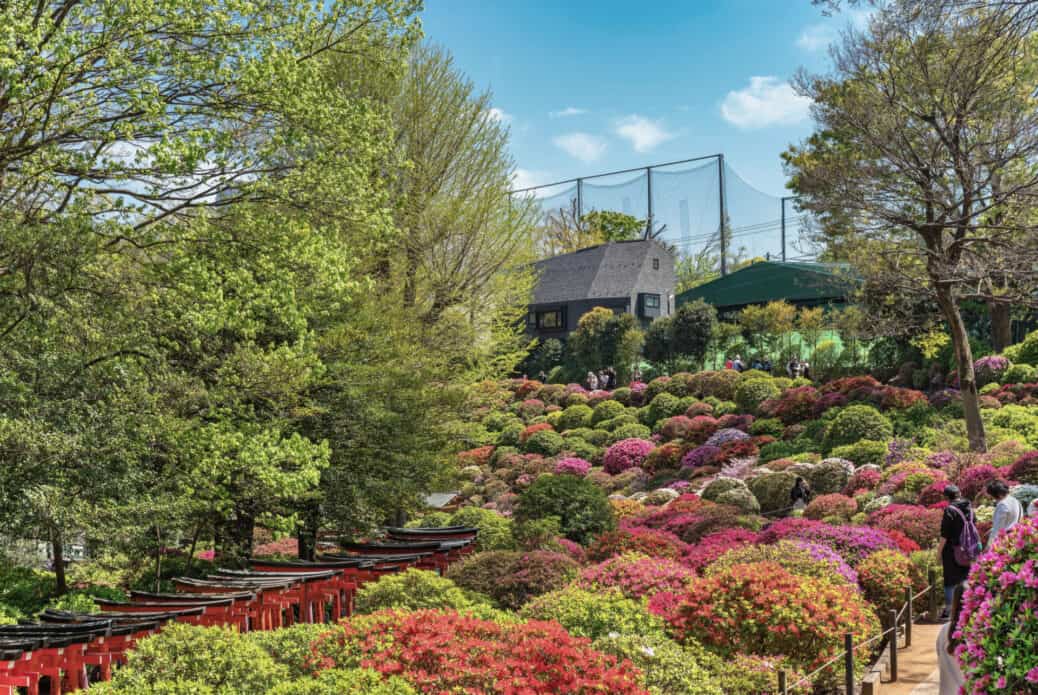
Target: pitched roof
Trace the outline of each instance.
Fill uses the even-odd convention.
[[[797,302],[845,299],[854,287],[855,281],[846,264],[828,263],[786,262],[765,261],[752,264],[732,273],[681,293],[676,300],[678,305],[697,299],[702,299],[718,308],[736,307],[778,300]]]
[[[587,299],[604,299],[630,296],[634,292],[647,257],[652,251],[670,253],[665,246],[654,240],[636,240],[606,243],[535,262],[534,266],[539,278],[534,293],[534,304],[542,304]]]

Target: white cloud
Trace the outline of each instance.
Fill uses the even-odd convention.
[[[491,107],[488,112],[488,117],[492,120],[504,124],[509,124],[512,120],[512,115],[497,107]]]
[[[553,111],[549,113],[549,118],[561,118],[577,116],[586,114],[587,110],[571,106],[570,106],[558,111]]]
[[[569,155],[586,163],[593,162],[600,158],[607,148],[606,141],[597,136],[581,132],[573,132],[553,138],[553,143]]]
[[[796,45],[802,49],[811,52],[816,52],[826,48],[834,41],[838,38],[838,33],[835,27],[830,24],[814,24],[806,27],[801,33],[796,41]]]
[[[513,189],[518,190],[529,188],[551,182],[551,176],[550,172],[537,170],[529,170],[520,167],[515,169],[512,176],[512,183]]]
[[[788,82],[782,82],[772,76],[755,76],[750,78],[749,85],[743,89],[729,92],[721,104],[721,115],[727,121],[740,128],[747,129],[761,128],[774,125],[789,125],[803,121],[808,117],[811,100],[796,93]]]
[[[630,142],[635,151],[641,153],[648,152],[664,142],[673,139],[676,135],[666,130],[661,120],[653,120],[634,114],[619,120],[616,129],[617,134]]]

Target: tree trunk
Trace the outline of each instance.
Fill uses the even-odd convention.
[[[239,568],[246,565],[247,558],[251,556],[252,552],[253,535],[255,526],[255,516],[250,512],[239,509],[236,513],[235,518],[226,524],[225,532],[221,534],[223,542],[220,555],[220,561],[226,565]]]
[[[316,558],[316,545],[319,522],[319,509],[316,504],[304,510],[303,520],[297,532],[298,550],[298,555],[299,559],[307,561],[314,561]]]
[[[971,450],[977,452],[986,452],[986,437],[979,405],[979,398],[973,366],[973,358],[966,327],[956,300],[947,286],[935,281],[937,302],[949,326],[957,362],[957,368],[968,438]]]
[[[56,583],[56,592],[59,596],[64,594],[68,591],[65,567],[63,534],[56,528],[52,528],[51,533],[51,541],[53,561]]]
[[[196,526],[193,533],[184,574],[186,576],[190,576],[195,557],[195,554],[202,526],[200,521]]]
[[[996,353],[1000,353],[1011,344],[1012,339],[1010,305],[1002,302],[989,301],[988,306],[991,325],[991,340],[993,349]]]
[[[162,556],[163,552],[161,532],[160,528],[155,526],[156,536],[155,572],[155,592],[157,593],[161,592],[162,564]]]

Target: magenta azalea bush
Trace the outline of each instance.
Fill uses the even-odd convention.
[[[642,439],[630,438],[615,443],[606,450],[603,461],[603,467],[606,472],[614,475],[634,467],[640,467],[648,455],[656,447],[653,442]]]
[[[683,564],[695,571],[700,571],[730,550],[755,543],[757,539],[757,533],[743,528],[732,528],[706,535],[697,543],[690,548],[682,560]]]
[[[566,457],[557,461],[554,470],[554,474],[569,474],[583,477],[587,475],[591,468],[591,463],[582,458],[574,457]]]
[[[982,555],[972,568],[956,634],[963,640],[955,652],[966,680],[966,692],[987,695],[1017,695],[1038,693],[1038,519],[1024,519],[999,538],[992,548]]]
[[[759,538],[761,543],[774,543],[782,539],[799,540],[825,545],[835,551],[849,564],[854,567],[870,554],[883,549],[898,549],[897,542],[882,530],[865,526],[846,525],[834,526],[821,522],[798,518],[788,518],[776,522],[760,533]]]
[[[975,375],[978,388],[987,384],[1001,382],[1002,378],[1009,367],[1010,363],[1008,359],[1002,356],[996,355],[982,357],[974,362]]]
[[[695,574],[692,570],[675,560],[632,553],[612,558],[598,564],[585,568],[576,583],[583,588],[594,590],[615,588],[629,598],[639,599],[651,596],[662,591],[680,592]]]
[[[694,468],[710,464],[721,452],[721,447],[705,444],[691,450],[684,455],[681,462],[682,468]]]

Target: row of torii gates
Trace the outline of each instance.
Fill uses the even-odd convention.
[[[442,573],[448,565],[473,551],[477,529],[457,526],[432,528],[386,528],[386,542],[340,544],[345,554],[322,554],[316,562],[251,559],[249,570],[220,570],[202,579],[179,577],[173,580],[177,593],[132,592],[128,603],[95,599],[101,613],[75,613],[46,610],[36,623],[0,626],[0,695],[30,695],[70,693],[111,678],[113,666],[125,663],[127,653],[137,641],[158,632],[170,621],[202,626],[231,625],[242,631],[269,630],[299,622],[311,623],[332,622],[352,615],[354,594],[361,585],[413,567]]]

